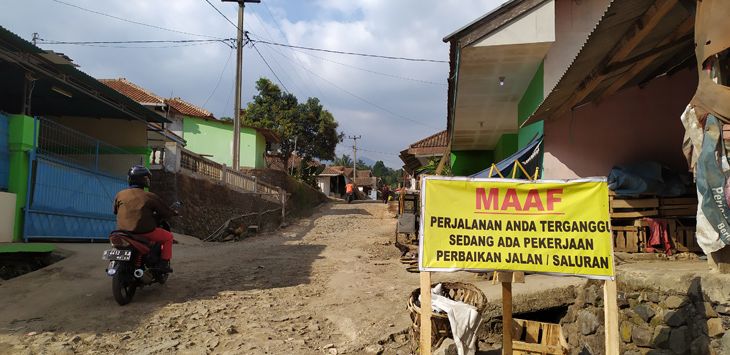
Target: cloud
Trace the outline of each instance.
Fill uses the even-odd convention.
[[[293,50],[259,43],[255,45],[286,87],[302,100],[316,95],[335,116],[345,133],[364,136],[358,143],[362,148],[383,153],[363,153],[396,169],[402,165],[396,154],[413,142],[445,128],[448,64],[407,62]],[[502,0],[445,0],[425,2],[421,0],[329,0],[303,1],[263,0],[262,4],[246,5],[245,28],[255,38],[304,46],[397,56],[431,58],[448,61],[448,45],[442,42],[443,37],[499,5]],[[141,49],[46,45],[40,47],[63,52],[72,57],[86,73],[99,78],[124,77],[163,96],[179,96],[200,106],[210,97],[206,107],[219,117],[232,116],[235,53],[226,67],[232,49],[219,43],[194,46]],[[45,39],[75,41],[203,38],[136,25],[87,12],[50,0],[5,0],[0,18],[3,26],[27,39],[36,31]],[[203,0],[150,1],[144,0],[62,0],[72,4],[136,21],[192,33],[235,38],[236,30]],[[255,81],[262,75],[276,80],[255,49],[247,47],[244,53],[244,103],[253,98]],[[238,16],[236,4],[210,1],[234,22]],[[379,75],[347,66],[398,76],[445,84],[433,85]],[[417,125],[399,116],[422,122],[427,126]],[[213,92],[222,73],[222,80]]]

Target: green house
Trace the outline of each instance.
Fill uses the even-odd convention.
[[[101,80],[107,85],[142,104],[151,108],[157,108],[157,112],[166,117],[171,122],[164,127],[181,138],[185,143],[186,149],[221,164],[232,166],[233,138],[233,122],[216,119],[212,113],[179,98],[164,99],[145,89],[123,78]],[[265,157],[268,148],[279,142],[278,136],[270,130],[251,127],[242,126],[240,132],[240,167],[245,168],[267,168]]]

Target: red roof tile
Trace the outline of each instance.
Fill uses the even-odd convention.
[[[448,146],[448,132],[449,131],[445,130],[425,138],[414,143],[410,145],[410,148],[417,148],[440,147],[444,147]]]
[[[117,79],[99,79],[99,81],[120,93],[141,104],[163,104],[164,100],[160,97],[149,91],[123,78]]]
[[[178,97],[164,100],[169,106],[184,115],[185,115],[203,118],[215,119],[212,113],[204,109],[185,101]]]

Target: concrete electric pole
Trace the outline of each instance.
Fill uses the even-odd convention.
[[[352,139],[353,141],[353,184],[354,182],[356,177],[357,171],[357,140],[362,138],[361,134],[358,136],[348,136],[348,139]]]
[[[243,56],[244,16],[245,3],[260,3],[261,0],[221,0],[224,2],[237,2],[239,5],[238,13],[237,38],[237,56],[236,75],[235,90],[234,113],[234,125],[232,155],[232,165],[234,170],[238,171],[240,167],[240,121],[241,107],[242,73]]]

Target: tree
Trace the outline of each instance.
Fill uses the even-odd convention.
[[[296,97],[289,93],[282,92],[279,87],[266,78],[260,78],[255,85],[258,92],[243,113],[243,122],[250,126],[270,129],[280,135],[281,141],[279,146],[278,157],[287,164],[295,149],[305,165],[313,159],[330,160],[335,159],[335,146],[342,140],[343,134],[337,132],[338,124],[331,113],[324,109],[318,98],[308,98],[306,102],[300,104]]]
[[[360,170],[371,170],[371,167],[368,165],[363,161],[359,159],[358,160],[357,165],[357,169]]]
[[[379,160],[373,165],[372,170],[373,175],[377,177],[381,177],[385,175],[388,171],[388,169],[383,162]]]
[[[341,166],[350,167],[353,165],[352,160],[350,156],[346,154],[342,154],[342,156],[340,157],[336,157],[332,163],[336,166]]]

